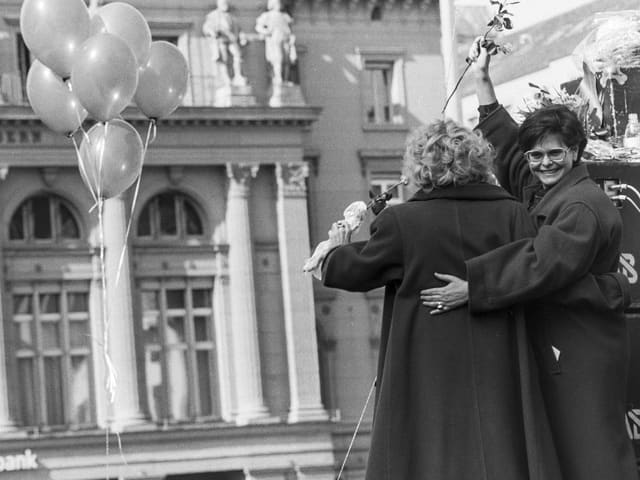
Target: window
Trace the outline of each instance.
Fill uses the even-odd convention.
[[[391,99],[391,88],[393,76],[393,64],[390,62],[367,62],[365,65],[365,78],[370,92],[366,108],[366,119],[367,123],[390,123],[392,119],[392,111],[393,107]]]
[[[182,194],[169,192],[157,195],[146,204],[141,213],[138,221],[137,234],[139,238],[164,239],[181,239],[202,236],[204,232],[202,220],[194,203]]]
[[[363,121],[365,126],[385,126],[402,125],[405,121],[405,101],[403,63],[403,52],[392,49],[388,51],[371,51],[359,50],[362,64],[362,75]]]
[[[18,33],[15,38],[16,40],[16,66],[0,74],[0,101],[13,105],[22,105],[27,102],[26,83],[28,72],[32,62],[32,58],[30,53],[24,42],[22,35]]]
[[[17,416],[23,426],[45,430],[55,428],[76,428],[94,423],[93,401],[90,394],[93,390],[90,319],[89,314],[89,282],[55,282],[32,285],[25,282],[12,284],[10,288],[12,309],[11,324],[8,346],[14,356],[18,402]]]
[[[9,227],[9,241],[20,241],[28,244],[41,243],[58,243],[70,240],[80,239],[81,235],[79,225],[69,206],[60,198],[52,195],[37,195],[23,202],[12,216]]]
[[[144,280],[140,285],[141,316],[148,408],[151,418],[156,421],[182,421],[205,417],[219,417],[219,408],[217,394],[218,384],[212,297],[213,293],[213,279],[168,278],[159,280]]]

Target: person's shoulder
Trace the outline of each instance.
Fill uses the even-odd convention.
[[[588,208],[598,217],[608,216],[618,218],[619,214],[618,208],[614,204],[609,195],[591,178],[586,178],[581,181],[571,186],[565,193],[567,205],[573,205],[580,204]]]
[[[413,217],[419,213],[417,212],[423,212],[431,207],[433,202],[409,201],[387,206],[380,214],[384,213],[402,223],[402,218]]]
[[[587,202],[599,204],[605,204],[613,206],[610,196],[591,178],[589,177],[584,179],[572,186],[572,196],[577,200],[583,200]]]

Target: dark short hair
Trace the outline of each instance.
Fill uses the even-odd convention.
[[[519,128],[518,137],[518,141],[522,151],[526,151],[530,150],[539,142],[549,135],[558,135],[567,147],[577,149],[576,164],[580,161],[582,154],[587,143],[587,137],[582,123],[576,114],[564,105],[550,105],[536,110],[527,116]]]

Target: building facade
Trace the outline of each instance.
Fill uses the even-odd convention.
[[[19,32],[20,0],[1,0],[0,79],[0,309],[1,314],[0,367],[0,479],[101,479],[232,480],[333,479],[340,468],[375,376],[382,293],[353,294],[325,289],[302,272],[302,263],[348,204],[399,180],[404,139],[410,128],[439,116],[444,93],[437,1],[298,0],[284,7],[292,14],[298,57],[282,92],[271,84],[263,40],[253,28],[266,3],[232,0],[230,11],[247,34],[241,55],[246,84],[224,89],[212,59],[211,40],[201,33],[206,14],[216,6],[209,1],[138,0],[129,2],[145,15],[154,39],[174,42],[189,61],[190,80],[183,106],[155,127],[132,105],[123,114],[149,143],[139,186],[106,201],[101,216],[80,176],[72,140],[47,129],[32,112],[25,96],[25,79],[31,60]],[[363,479],[372,409],[370,404],[341,478]]]

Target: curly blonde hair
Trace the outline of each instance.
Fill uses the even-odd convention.
[[[450,120],[438,120],[414,130],[407,138],[404,159],[404,167],[405,173],[413,182],[417,186],[425,190],[452,185],[461,185],[480,182],[495,183],[495,178],[492,169],[495,155],[492,147],[482,136],[480,132],[476,132],[461,126]]]

